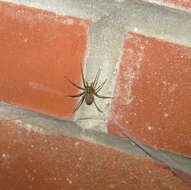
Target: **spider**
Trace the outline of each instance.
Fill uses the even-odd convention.
[[[81,66],[81,70],[83,83],[83,87],[81,87],[74,83],[69,79],[66,77],[65,77],[72,85],[81,90],[83,90],[84,91],[79,94],[75,95],[68,95],[68,97],[70,97],[74,98],[82,96],[77,106],[74,111],[74,112],[78,110],[84,101],[84,99],[87,105],[91,105],[93,102],[99,112],[103,112],[97,105],[95,101],[94,96],[98,97],[99,98],[105,99],[114,98],[112,97],[108,97],[100,95],[98,93],[103,87],[105,84],[107,80],[107,79],[100,85],[97,88],[98,81],[100,74],[101,70],[99,69],[97,73],[93,82],[89,85],[89,83],[85,80],[82,68],[82,64]]]

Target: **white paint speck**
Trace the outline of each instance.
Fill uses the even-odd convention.
[[[166,85],[168,84],[167,81],[162,81],[163,84]]]
[[[7,159],[11,156],[8,154],[4,154],[3,152],[2,157],[2,158]]]
[[[134,32],[138,32],[138,28],[136,26],[134,29]]]
[[[43,134],[45,133],[44,129],[37,126],[33,126],[33,125],[28,123],[24,123],[20,120],[15,120],[15,124],[16,123],[21,127],[25,128],[28,132],[32,132],[31,131],[38,133]],[[33,146],[32,144],[31,147]]]
[[[166,118],[170,115],[168,113],[164,113],[164,117]]]
[[[24,42],[27,43],[28,41],[28,39],[24,39]]]
[[[152,130],[153,129],[151,125],[148,123],[145,124],[148,130]]]
[[[81,143],[77,142],[76,141],[75,146],[77,146]]]
[[[150,126],[148,126],[148,130],[152,130],[152,127]]]
[[[72,180],[71,180],[68,178],[66,178],[67,182],[70,184],[72,184]]]
[[[142,45],[141,44],[140,49],[144,50],[145,48],[146,47]]]
[[[66,19],[65,21],[64,19],[62,23],[69,25],[71,25],[75,22],[71,19]]]

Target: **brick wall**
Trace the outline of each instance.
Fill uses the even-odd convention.
[[[64,1],[58,0],[45,2],[41,0],[30,1],[24,0],[0,1],[0,71],[0,98],[2,102],[0,110],[1,123],[0,154],[2,166],[0,180],[0,189],[66,189],[190,189],[189,184],[191,172],[190,164],[191,148],[190,136],[191,132],[191,35],[191,1],[140,1],[90,1],[82,0]],[[97,87],[107,80],[98,95],[113,97],[112,99],[103,99],[95,96],[95,101],[101,112],[96,107],[94,103],[88,105],[84,102],[77,111],[73,112],[83,96],[73,98],[68,96],[83,92],[71,84],[70,80],[79,86],[83,87],[81,67],[85,76],[85,80],[91,83],[101,69]],[[129,139],[138,143],[138,147],[132,145]],[[161,163],[152,162],[150,158]],[[74,161],[70,162],[70,154]],[[122,126],[124,130],[118,129]]]

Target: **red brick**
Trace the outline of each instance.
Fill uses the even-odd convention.
[[[0,68],[1,72],[0,81],[0,98],[1,100],[45,113],[62,117],[73,111],[77,100],[64,97],[64,95],[76,93],[78,91],[63,77],[67,76],[79,84],[81,80],[80,63],[82,63],[83,65],[87,41],[87,33],[90,21],[66,16],[60,16],[50,12],[17,5],[0,2],[0,11],[1,23],[0,34],[1,38],[0,55],[1,61]]]
[[[191,48],[175,44],[170,43],[160,40],[131,33],[127,35],[124,47],[123,57],[120,66],[120,71],[115,90],[115,97],[112,108],[112,117],[119,121],[126,128],[139,140],[153,146],[171,151],[189,155],[191,155],[190,151],[191,147],[190,140],[191,129],[190,127],[191,119],[190,115],[191,105],[190,103],[191,99],[191,90],[190,86],[191,78]],[[109,132],[120,135],[122,134],[115,128],[109,126]]]
[[[139,157],[137,159],[127,154],[119,152],[110,148],[63,136],[48,135],[44,135],[30,131],[13,124],[12,122],[1,122],[0,129],[1,136],[0,141],[0,190],[8,190],[12,189],[17,190],[26,190],[31,189],[64,190],[62,189],[73,190],[79,189],[88,190],[100,190],[117,189],[122,190],[126,189],[137,190],[144,190],[153,189],[157,190],[168,189],[173,189],[186,190],[190,188],[180,178],[175,175],[167,168],[165,168],[147,159]]]

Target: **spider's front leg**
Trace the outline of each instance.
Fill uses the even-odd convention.
[[[103,87],[105,84],[107,80],[107,79],[97,88],[96,89],[94,92],[94,95],[100,98],[107,99],[112,98],[114,97],[108,97],[100,95],[98,93]]]
[[[79,86],[66,77],[65,76],[66,81],[67,79],[69,83],[70,82],[72,85],[81,90],[85,90],[86,89]]]
[[[84,88],[87,88],[88,85],[85,79],[83,71],[82,65],[81,63],[81,67],[82,79]]]
[[[93,94],[99,98],[106,99],[110,99],[111,98],[112,99],[114,97],[109,97],[100,95],[96,93]]]
[[[82,96],[82,95],[86,93],[84,92],[81,93],[76,95],[65,95],[68,97],[72,97],[73,98]]]

